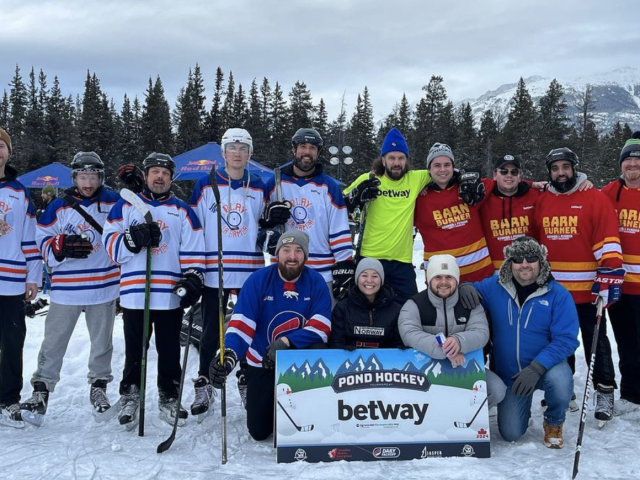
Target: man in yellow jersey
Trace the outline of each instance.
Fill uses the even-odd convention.
[[[362,242],[360,256],[378,259],[383,265],[385,276],[385,282],[392,286],[395,292],[397,302],[403,303],[417,293],[416,276],[412,261],[413,251],[413,227],[415,202],[419,192],[432,180],[427,170],[410,170],[408,164],[409,150],[405,139],[399,130],[392,128],[384,139],[380,153],[381,159],[374,167],[375,179],[369,179],[369,172],[361,175],[343,191],[350,211],[370,200]]]

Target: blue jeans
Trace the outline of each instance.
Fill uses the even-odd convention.
[[[385,284],[390,285],[393,289],[396,296],[395,302],[402,305],[409,299],[418,293],[416,282],[416,278],[415,267],[410,263],[405,263],[393,260],[383,260],[379,260],[383,267],[385,276]]]
[[[544,414],[544,421],[551,426],[558,426],[564,423],[566,414],[573,392],[573,379],[571,370],[565,360],[553,367],[544,374],[537,383],[536,388],[545,391],[544,396],[548,406]],[[516,396],[509,386],[503,401],[498,404],[498,425],[501,436],[507,441],[516,441],[526,432],[531,414],[531,407],[533,395],[523,396]]]

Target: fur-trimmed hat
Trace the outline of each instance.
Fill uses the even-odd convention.
[[[523,236],[516,239],[509,245],[504,248],[505,259],[499,271],[499,279],[500,283],[507,283],[513,280],[512,265],[512,259],[515,257],[523,257],[538,256],[540,264],[540,272],[535,282],[541,286],[547,283],[551,276],[551,268],[547,258],[547,248],[543,245],[539,244],[537,240],[528,236]]]

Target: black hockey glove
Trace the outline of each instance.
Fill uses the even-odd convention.
[[[291,203],[287,201],[274,201],[265,208],[263,215],[259,222],[260,227],[270,229],[280,225],[284,225],[290,217],[291,213]]]
[[[540,378],[546,371],[546,369],[536,361],[532,361],[529,366],[523,369],[512,377],[513,382],[512,389],[513,393],[518,396],[526,396],[530,395],[534,392],[536,384],[537,384]]]
[[[263,358],[263,367],[267,369],[271,369],[275,368],[276,356],[276,352],[279,350],[285,350],[290,348],[290,346],[286,344],[282,338],[279,338],[274,342],[269,345],[266,355]]]
[[[343,298],[354,283],[355,269],[355,263],[351,260],[345,260],[335,264],[332,270],[333,281],[332,286],[333,295],[336,300]]]
[[[126,230],[124,236],[124,245],[133,253],[139,253],[143,247],[159,247],[161,236],[161,232],[158,224],[154,222],[150,224],[144,223],[133,226]]]
[[[195,305],[201,297],[204,284],[204,275],[193,267],[185,272],[182,279],[177,282],[173,289],[173,293],[177,294],[180,298],[180,307],[184,309]]]
[[[459,299],[463,307],[472,310],[476,307],[481,304],[481,298],[478,292],[475,288],[471,283],[462,283],[458,289]]]
[[[472,206],[475,205],[483,200],[485,195],[485,187],[482,181],[481,176],[480,169],[474,168],[460,170],[459,183],[459,196],[465,203]]]
[[[235,367],[237,363],[237,357],[235,352],[231,349],[225,347],[224,354],[224,366],[220,362],[220,352],[217,353],[213,361],[211,362],[209,372],[209,380],[213,387],[217,389],[221,389],[225,382],[228,375]]]
[[[363,206],[367,202],[376,199],[381,193],[379,189],[380,181],[377,177],[371,175],[370,177],[359,184],[349,193],[346,199],[350,210]]]
[[[117,174],[118,178],[125,184],[125,186],[136,193],[141,192],[144,185],[144,177],[142,171],[136,165],[132,164],[125,164],[118,169]]]
[[[89,240],[75,234],[59,234],[54,237],[51,244],[53,254],[57,261],[61,262],[65,258],[74,258],[83,259],[87,258],[93,249],[93,246]]]
[[[275,250],[279,239],[282,233],[272,230],[260,229],[257,236],[257,245],[260,250],[264,252],[264,243],[268,240],[267,251],[270,255],[275,256]]]
[[[32,302],[26,301],[24,302],[25,308],[25,315],[31,318],[34,318],[37,312],[48,305],[50,305],[46,299],[40,297],[36,299],[36,300]]]

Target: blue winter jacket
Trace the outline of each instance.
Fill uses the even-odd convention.
[[[526,299],[523,306],[519,305],[515,287],[512,281],[502,284],[496,275],[473,284],[482,297],[485,309],[489,311],[491,319],[493,348],[494,370],[508,387],[513,383],[512,376],[528,366],[534,359],[548,370],[574,353],[579,344],[578,340],[579,324],[575,304],[569,292],[554,280],[539,288]]]

